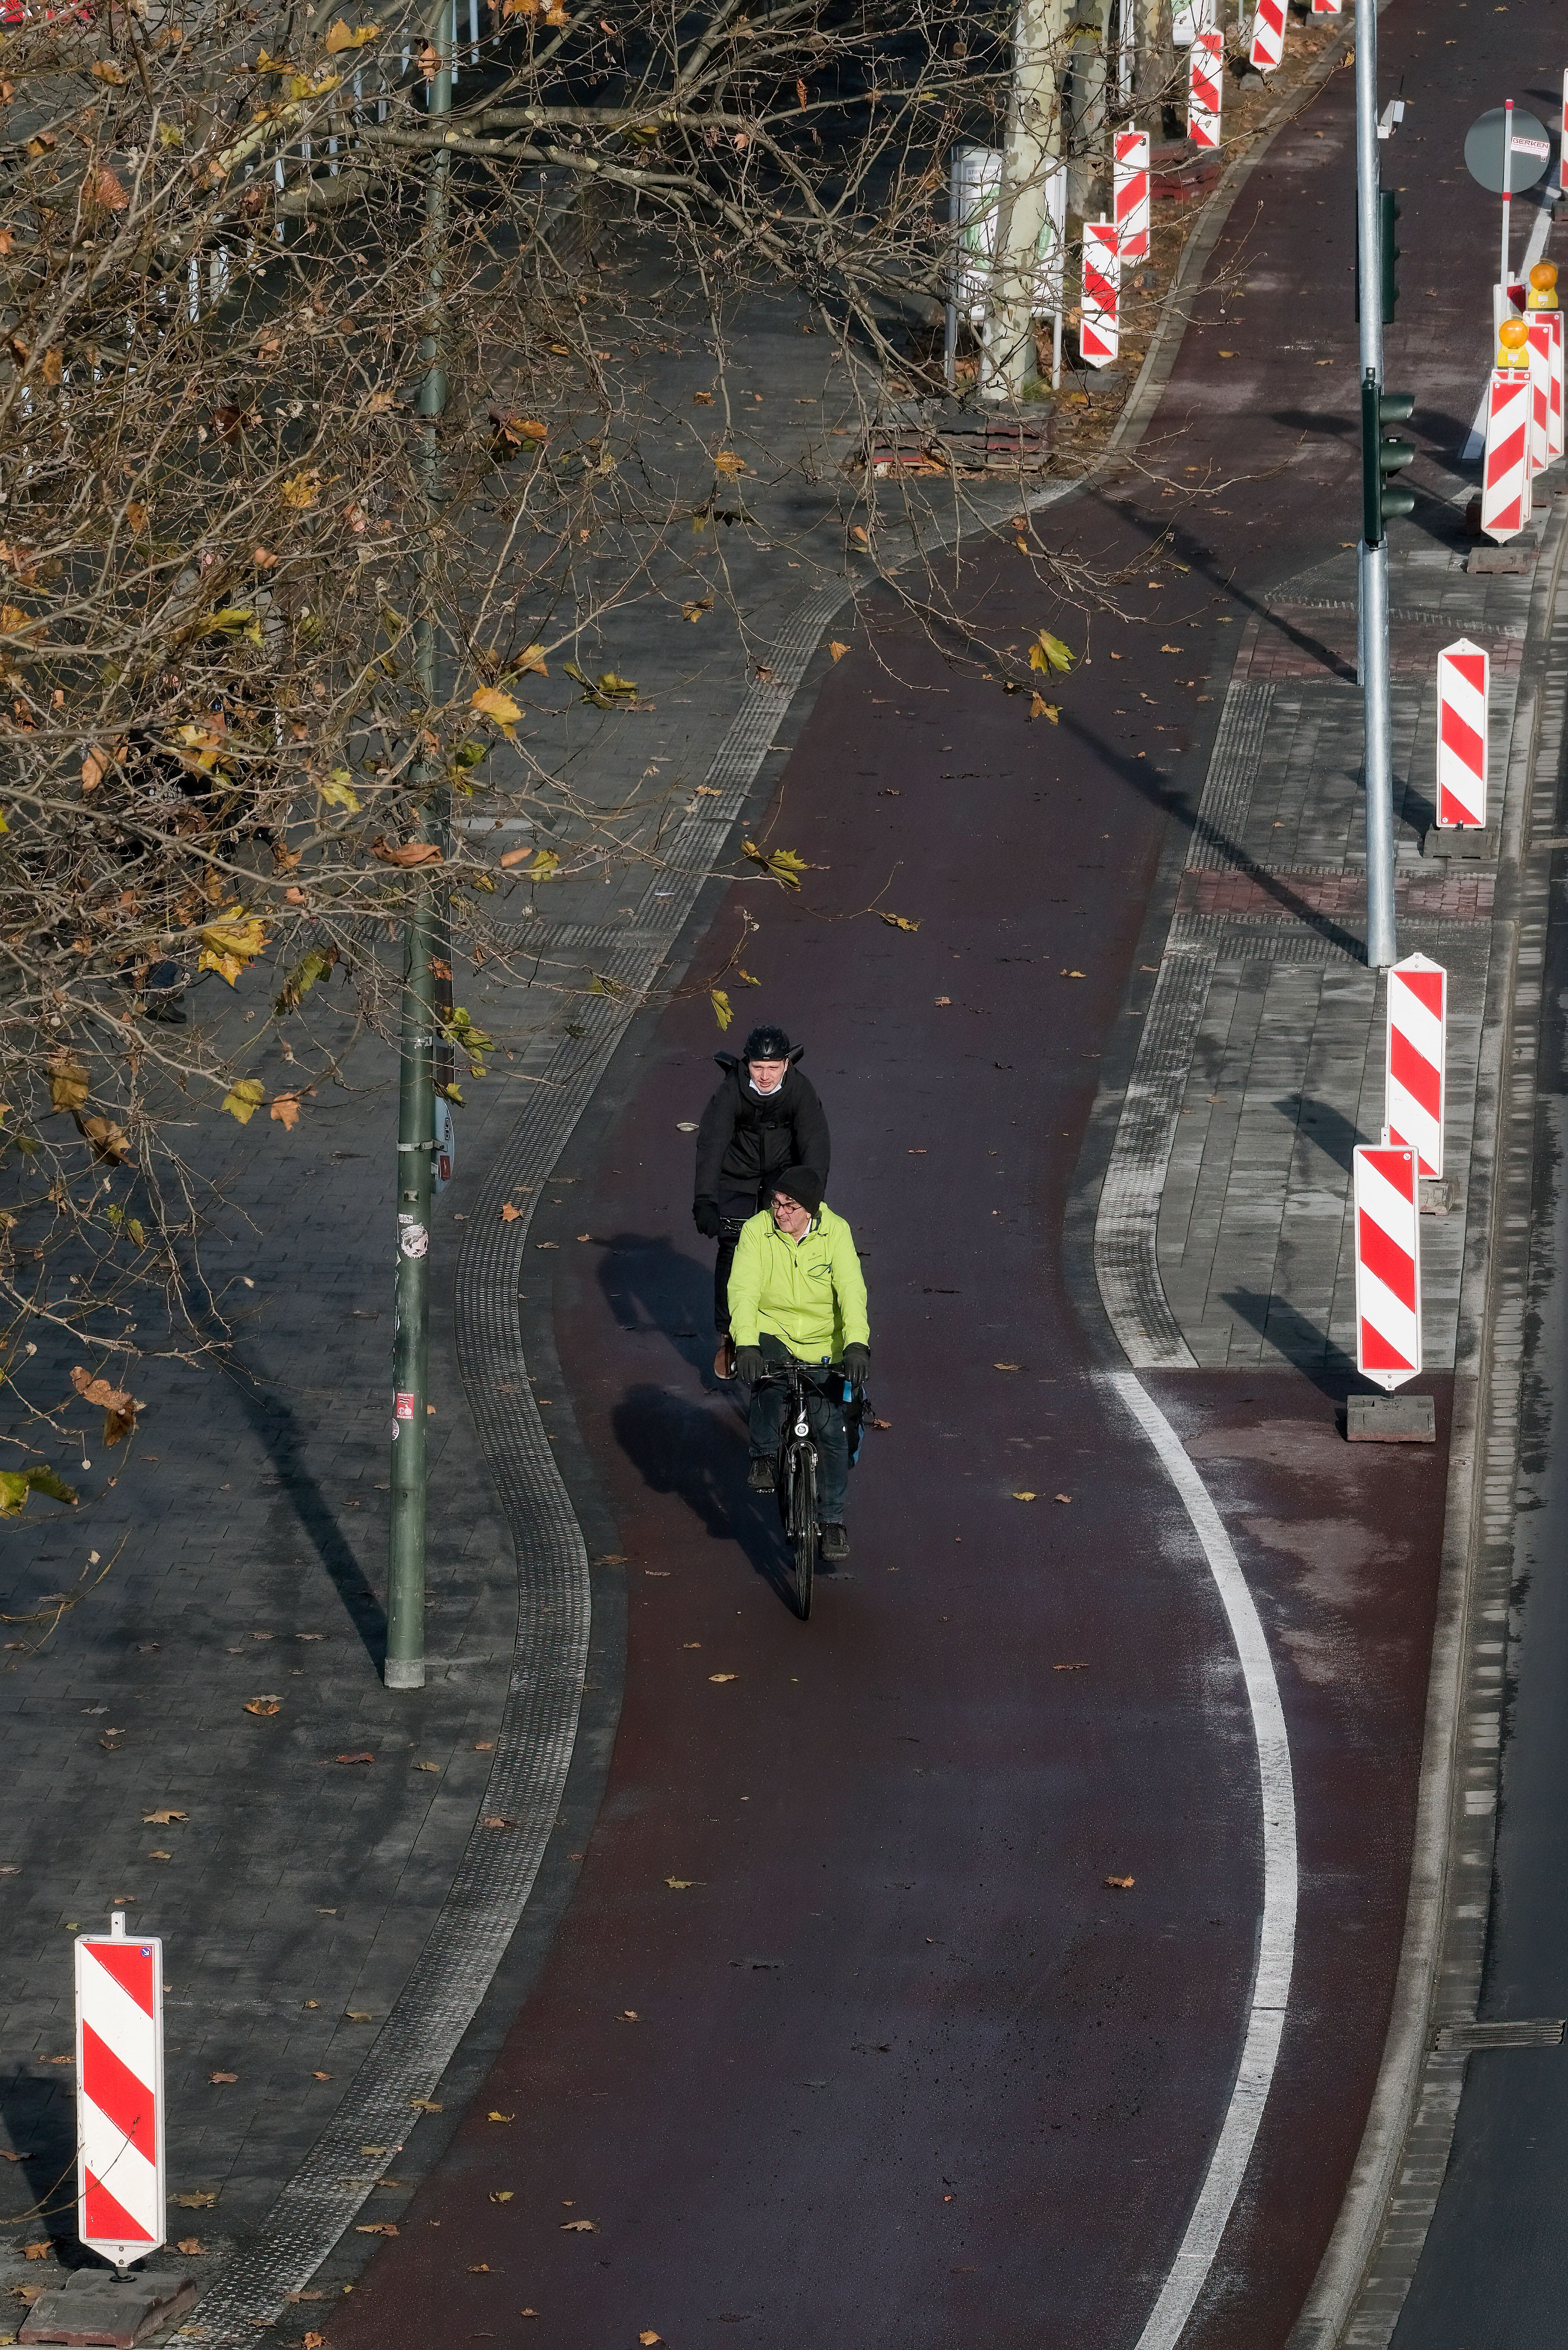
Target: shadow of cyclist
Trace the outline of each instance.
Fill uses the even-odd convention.
[[[624,1453],[653,1492],[677,1495],[699,1520],[710,1539],[740,1546],[753,1567],[787,1605],[790,1594],[777,1507],[772,1496],[750,1493],[746,1486],[747,1441],[744,1423],[732,1414],[649,1383],[632,1387],[611,1414],[613,1432]]]
[[[605,1296],[618,1326],[628,1333],[663,1336],[683,1362],[700,1376],[704,1391],[713,1396],[733,1392],[712,1375],[712,1274],[710,1266],[680,1251],[666,1236],[622,1231],[611,1239],[600,1261],[598,1275]]]

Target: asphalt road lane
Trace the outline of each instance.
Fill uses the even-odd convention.
[[[479,2108],[332,2330],[335,2347],[492,2332],[587,2345],[655,2328],[670,2340],[889,2342],[1131,2344],[1179,2235],[1234,2066],[1259,1897],[1254,1770],[1232,1652],[1189,1534],[1147,1456],[1104,1399],[1066,1293],[1059,1241],[1098,1068],[1125,1055],[1138,1005],[1136,944],[1168,819],[1190,816],[1239,623],[1255,595],[1355,536],[1348,75],[1337,75],[1254,177],[1221,244],[1147,456],[1167,475],[1050,515],[1042,531],[1118,577],[1121,618],[1053,608],[1004,545],[966,567],[975,618],[1020,647],[1045,622],[1085,652],[1053,731],[885,613],[832,677],[790,764],[772,838],[822,868],[799,902],[752,888],[762,1006],[805,1033],[836,1129],[835,1201],[868,1252],[879,1409],[851,1496],[852,1561],[801,1628],[771,1579],[776,1538],[742,1487],[742,1431],[706,1377],[708,1254],[691,1235],[686,1139],[708,1087],[706,1011],[679,1006],[643,1051],[608,1148],[551,1211],[565,1394],[620,1523],[631,1600],[625,1705],[609,1788],[567,1918]],[[1441,1496],[1441,1458],[1332,1452],[1333,1398],[1282,1373],[1182,1383],[1185,1434],[1288,1422],[1310,1467],[1292,1477],[1274,1447],[1205,1457],[1269,1627],[1299,1774],[1304,1877],[1296,2004],[1263,2137],[1195,2339],[1249,2347],[1282,2340],[1334,2218],[1377,2057],[1397,1950]],[[1451,460],[1479,388],[1491,213],[1466,190],[1407,211],[1405,284],[1440,286],[1389,359],[1429,361],[1416,431]],[[1448,40],[1455,5],[1384,30],[1438,141],[1470,99],[1420,88],[1417,41]],[[723,910],[704,968],[722,962],[740,925]],[[897,932],[860,910],[874,901],[922,925]]]

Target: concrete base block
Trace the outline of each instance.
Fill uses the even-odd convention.
[[[1439,828],[1434,824],[1422,835],[1421,856],[1425,860],[1440,860],[1451,863],[1496,865],[1500,851],[1500,836],[1497,827]]]
[[[61,2284],[50,2288],[34,2303],[17,2334],[18,2343],[76,2345],[78,2350],[130,2350],[182,2315],[195,2299],[195,2282],[174,2272],[132,2274],[121,2282],[105,2270],[85,2269],[73,2272]]]
[[[1346,1406],[1346,1438],[1353,1442],[1436,1443],[1434,1399],[1423,1395],[1351,1396]]]

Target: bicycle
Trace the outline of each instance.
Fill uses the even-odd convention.
[[[849,1431],[851,1461],[858,1451],[859,1423],[865,1409],[864,1391],[852,1386],[841,1371],[792,1361],[765,1370],[757,1386],[785,1385],[789,1397],[778,1453],[775,1489],[784,1534],[793,1555],[793,1607],[802,1622],[809,1618],[820,1534],[817,1516],[817,1448],[811,1430],[808,1399],[813,1392],[826,1399],[824,1378],[840,1381],[845,1390],[844,1399],[853,1418]]]

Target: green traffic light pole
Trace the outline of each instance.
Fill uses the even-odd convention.
[[[438,865],[413,868],[408,879],[416,894],[405,928],[400,1014],[394,1416],[391,1451],[388,1625],[384,1680],[389,1689],[410,1690],[424,1686],[428,1344],[431,1219],[434,1179],[435,977],[431,965],[445,936]],[[439,421],[446,406],[447,380],[442,363],[443,290],[451,155],[439,148],[430,157],[425,192],[430,305],[420,352],[425,371],[417,405],[422,422],[418,459],[428,525],[439,501]],[[414,630],[414,672],[423,716],[437,702],[438,648],[434,605],[434,552],[428,526],[421,547],[421,589]],[[452,0],[436,0],[429,38],[438,59],[427,87],[427,112],[446,115],[452,105]],[[444,847],[440,771],[427,762],[421,771],[422,834]]]

